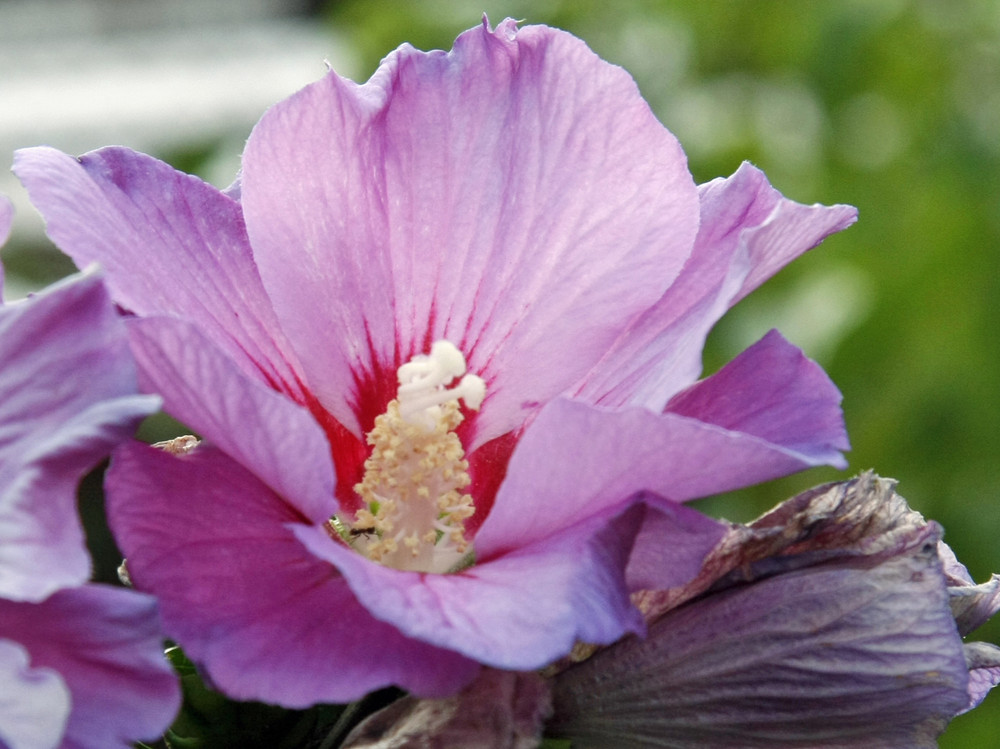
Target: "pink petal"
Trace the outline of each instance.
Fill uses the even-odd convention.
[[[361,382],[397,365],[441,337],[456,343],[489,386],[486,404],[477,419],[476,445],[518,426],[528,409],[570,386],[592,366],[632,317],[656,301],[675,278],[691,250],[697,225],[697,196],[677,141],[656,121],[627,73],[600,60],[580,41],[563,32],[506,21],[494,33],[484,26],[460,35],[452,51],[424,53],[405,46],[390,56],[363,87],[331,74],[268,111],[251,135],[244,158],[242,197],[249,232],[264,283],[323,405],[341,422],[359,434],[354,412]]]
[[[221,449],[295,506],[306,517],[321,524],[338,510],[334,494],[335,483],[329,445],[322,430],[305,408],[247,376],[194,326],[171,317],[129,320],[128,333],[140,372],[140,381],[144,390],[161,394],[164,399],[164,410]]]
[[[825,237],[852,224],[858,212],[850,206],[806,206],[787,199],[771,186],[762,172],[746,162],[729,178],[716,180],[700,186],[701,224],[693,253],[678,278],[657,304],[639,318],[624,332],[609,353],[576,390],[580,398],[605,405],[621,405],[629,402],[660,410],[672,394],[692,383],[701,371],[702,350],[708,332],[729,308],[794,258],[819,244]]]
[[[202,666],[216,687],[235,699],[258,700],[297,708],[320,702],[346,702],[393,683],[423,696],[440,696],[453,692],[473,678],[479,666],[457,654],[405,637],[399,630],[372,617],[356,599],[334,567],[310,554],[285,526],[302,522],[302,516],[242,467],[212,447],[203,446],[179,458],[136,443],[118,450],[108,476],[109,516],[137,587],[159,597],[165,632],[183,646],[187,655]]]
[[[623,571],[641,515],[637,508],[614,521],[599,518],[580,523],[555,536],[453,574],[426,574],[392,569],[374,563],[334,541],[314,527],[294,526],[295,535],[316,555],[331,561],[341,570],[355,594],[375,617],[391,623],[412,637],[455,650],[482,663],[504,669],[537,669],[568,653],[575,642],[610,643],[628,632],[643,631],[641,618],[630,602],[623,581]]]
[[[638,407],[608,411],[566,399],[557,399],[546,405],[518,442],[493,507],[475,539],[477,554],[487,558],[556,534],[569,521],[611,514],[623,501],[642,491],[649,492],[646,502],[681,502],[753,484],[827,462],[828,452],[802,453],[784,444],[673,413],[657,414]]]
[[[13,217],[13,207],[9,200],[0,194],[0,247],[5,243],[9,235]],[[0,264],[0,301],[2,301],[3,295],[4,272],[2,264]]]
[[[70,693],[60,676],[53,669],[32,667],[29,654],[21,644],[0,638],[0,684],[5,685],[0,691],[0,744],[9,749],[54,749],[59,746],[70,711]]]
[[[9,199],[4,196],[0,195],[0,245],[3,245],[8,239],[13,217],[13,206]]]
[[[653,501],[647,508],[641,529],[635,540],[627,569],[627,581],[630,590],[661,590],[680,586],[688,582],[700,572],[707,556],[726,534],[729,527],[727,523],[714,520],[686,506],[671,502]]]
[[[946,573],[951,608],[961,635],[966,636],[983,624],[1000,610],[1000,575],[993,574],[987,582],[977,585],[970,576],[966,567],[959,562],[948,545],[941,541],[938,550]]]
[[[122,148],[105,148],[75,159],[53,149],[42,147],[18,151],[13,168],[27,189],[31,199],[46,219],[49,236],[81,267],[97,261],[105,268],[114,300],[137,315],[169,315],[193,321],[248,374],[294,395],[300,390],[295,360],[280,330],[262,286],[249,248],[239,203],[195,177],[186,175],[151,157]]]
[[[722,243],[733,241],[728,228],[732,211],[727,205],[734,189],[756,191],[755,204],[762,207],[770,203],[774,206],[763,221],[744,224],[739,234],[738,243],[745,248],[750,260],[751,270],[738,294],[730,301],[732,306],[798,256],[818,245],[829,235],[843,230],[857,221],[858,209],[848,205],[825,206],[818,204],[804,205],[785,198],[769,184],[762,171],[745,162],[730,179],[734,185],[727,184],[728,180],[718,179],[701,186],[703,239],[707,243]],[[718,231],[720,223],[723,230],[722,234]]]
[[[850,449],[840,404],[841,394],[823,370],[775,331],[771,331],[718,372],[675,396],[666,406],[668,412],[689,417],[733,431],[746,433],[796,452],[819,464],[828,464],[843,468],[847,466],[840,452]]]
[[[32,667],[56,671],[70,692],[70,713],[62,746],[83,749],[128,749],[135,740],[151,740],[160,736],[173,719],[180,705],[180,692],[176,677],[165,659],[154,599],[130,591],[90,585],[58,592],[40,604],[0,602],[0,633],[22,644],[30,655]],[[59,720],[55,703],[50,719]]]
[[[977,707],[992,689],[1000,683],[1000,648],[991,643],[973,642],[962,645],[969,674],[968,693],[968,703],[958,714],[964,713]]]
[[[159,406],[159,398],[136,395],[136,378],[125,335],[97,274],[69,278],[31,298],[0,308],[0,351],[4,351],[0,372],[0,554],[0,596],[14,600],[41,600],[60,587],[84,583],[90,574],[90,562],[76,510],[76,487],[82,475],[109,453],[114,446],[131,435],[142,418]]]

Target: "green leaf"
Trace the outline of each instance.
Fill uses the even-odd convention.
[[[570,739],[543,738],[541,744],[539,745],[539,749],[572,749]]]
[[[164,738],[171,749],[299,749],[315,737],[326,733],[343,711],[344,707],[339,705],[323,705],[304,710],[293,710],[258,702],[237,702],[208,687],[199,675],[196,667],[179,648],[170,648],[166,654],[180,677],[184,700],[180,713]]]

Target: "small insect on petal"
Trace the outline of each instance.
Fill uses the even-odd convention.
[[[199,445],[201,441],[193,435],[184,435],[169,440],[153,443],[152,447],[161,449],[168,453],[176,456],[180,456],[189,454]]]

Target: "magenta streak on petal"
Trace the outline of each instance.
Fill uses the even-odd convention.
[[[470,477],[472,482],[467,490],[474,500],[475,512],[472,517],[465,521],[465,530],[470,537],[474,536],[489,514],[506,474],[511,455],[517,442],[517,435],[512,432],[483,444],[468,456]],[[458,433],[461,435],[461,426]]]
[[[330,442],[337,475],[337,496],[342,510],[352,513],[361,507],[360,499],[352,487],[363,478],[363,464],[370,451],[367,444],[338,422],[314,399],[309,402],[310,409],[325,431]],[[509,458],[517,439],[517,434],[510,432],[486,443],[467,453],[472,483],[468,490],[474,500],[476,513],[464,524],[468,533],[472,536],[488,514],[504,476]],[[389,401],[396,397],[398,383],[395,367],[391,369],[376,362],[374,372],[354,373],[354,392],[359,394],[354,405],[357,420],[366,434],[373,428],[376,417],[384,412]],[[475,436],[480,412],[463,409],[464,420],[455,431],[468,452],[468,445],[476,444]],[[432,343],[427,343],[421,353],[429,352]]]

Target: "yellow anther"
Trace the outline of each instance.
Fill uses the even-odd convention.
[[[364,479],[353,487],[363,503],[352,521],[341,517],[341,524],[365,531],[351,535],[351,546],[372,559],[389,566],[441,573],[454,569],[469,549],[463,522],[474,514],[473,498],[462,491],[471,484],[464,448],[454,430],[463,420],[459,400],[469,409],[477,410],[485,396],[485,383],[475,375],[467,374],[464,356],[448,341],[434,343],[430,355],[416,357],[399,368],[397,398],[390,402],[365,438],[372,450],[364,465]]]

